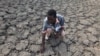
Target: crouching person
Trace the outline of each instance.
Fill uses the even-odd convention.
[[[41,48],[41,52],[44,52],[45,50],[45,40],[48,40],[49,37],[52,33],[56,35],[55,37],[57,38],[61,35],[62,36],[64,36],[64,17],[62,15],[55,13],[57,12],[53,9],[51,9],[47,12],[47,16],[44,20],[43,23],[42,36],[42,41]]]

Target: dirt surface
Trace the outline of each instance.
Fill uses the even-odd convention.
[[[100,56],[100,0],[0,0],[0,56]],[[65,22],[65,31],[66,35],[63,41],[58,45],[54,47],[47,43],[46,46],[46,51],[43,53],[38,53],[38,52],[40,49],[41,40],[41,36],[40,32],[42,28],[42,24],[44,17],[45,19],[46,13],[47,11],[52,8],[58,11],[56,12],[64,16]],[[52,42],[56,43],[55,41]]]

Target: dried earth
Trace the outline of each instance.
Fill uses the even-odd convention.
[[[100,56],[100,0],[0,0],[0,56]],[[46,14],[47,11],[52,8],[55,9],[60,14],[64,16],[65,20],[65,33],[66,35],[63,41],[58,45],[54,47],[47,43],[46,46],[46,50],[44,53],[40,53],[38,52],[40,48],[41,40],[41,33],[40,33],[42,26],[43,19],[45,18]],[[52,41],[54,46],[55,41]]]

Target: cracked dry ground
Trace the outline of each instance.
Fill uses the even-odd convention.
[[[0,56],[100,56],[100,0],[0,0]],[[38,52],[40,48],[41,40],[41,36],[40,32],[42,27],[43,18],[46,16],[46,12],[53,7],[59,13],[63,15],[65,19],[65,31],[66,35],[64,39],[59,45],[55,47],[51,47],[47,42],[46,46],[46,50],[43,54],[39,53]],[[54,40],[53,43],[56,43]]]

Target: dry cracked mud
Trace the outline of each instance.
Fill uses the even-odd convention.
[[[0,0],[0,56],[100,56],[100,0]],[[45,18],[46,14],[47,11],[52,8],[55,9],[60,14],[64,16],[65,22],[65,33],[66,35],[63,41],[58,45],[54,47],[47,43],[46,46],[46,51],[43,53],[38,53],[39,49],[40,49],[41,39],[41,33],[40,33],[42,26],[43,19]],[[52,42],[56,43],[55,41]]]

